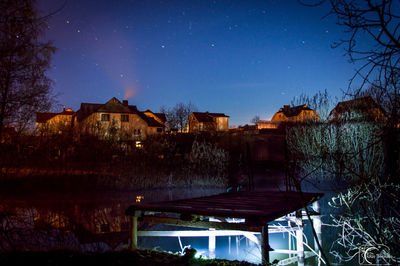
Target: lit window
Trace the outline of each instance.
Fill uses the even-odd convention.
[[[141,141],[136,141],[135,146],[137,147],[135,148],[142,149],[143,147],[143,145]]]
[[[121,114],[121,122],[129,122],[129,115],[127,115],[123,114],[122,116]]]
[[[101,121],[110,121],[110,114],[101,114]]]

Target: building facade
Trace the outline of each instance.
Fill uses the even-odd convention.
[[[297,122],[316,121],[320,118],[319,117],[318,113],[310,108],[306,105],[302,105],[291,107],[289,105],[285,105],[276,113],[275,113],[271,120],[271,122],[279,123],[284,122]]]
[[[197,112],[193,112],[189,117],[188,126],[188,132],[203,132],[207,131],[211,132],[220,131],[218,132],[225,131],[229,131],[229,116],[222,113]]]
[[[138,110],[136,106],[128,104],[126,99],[122,103],[114,97],[104,104],[92,103],[81,103],[80,109],[75,114],[72,110],[66,115],[64,111],[61,113],[37,113],[37,120],[38,128],[43,130],[49,128],[59,127],[63,125],[73,128],[74,133],[78,136],[86,134],[90,135],[94,135],[100,138],[114,138],[120,140],[142,140],[151,135],[163,134],[165,126],[162,120],[162,114],[155,114],[150,111],[142,112]],[[55,131],[48,131],[51,133]]]

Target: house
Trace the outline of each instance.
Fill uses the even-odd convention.
[[[80,109],[76,112],[70,109],[65,109],[60,113],[37,113],[37,124],[40,132],[47,132],[51,134],[62,134],[67,129],[72,128],[77,137],[83,134],[94,135],[103,138],[113,138],[121,140],[142,140],[151,135],[160,134],[164,132],[165,125],[165,114],[158,113],[154,113],[149,110],[142,112],[138,110],[136,106],[128,104],[127,100],[120,101],[114,97],[104,104],[96,103],[81,103]]]
[[[154,119],[158,122],[164,125],[165,127],[166,119],[167,121],[166,116],[164,113],[154,113],[150,110],[149,109],[143,112],[145,115]]]
[[[127,100],[123,100],[122,103],[114,97],[104,104],[90,103],[81,103],[81,107],[77,112],[77,120],[79,127],[80,134],[85,134],[96,135],[100,137],[114,137],[123,140],[141,140],[151,135],[160,134],[164,132],[164,124],[156,120],[153,116],[147,115],[143,112],[139,111],[135,105],[129,105]]]
[[[188,131],[191,132],[214,131],[228,131],[229,129],[228,122],[229,116],[226,115],[222,113],[197,112],[192,112],[189,118],[188,125]]]
[[[319,117],[318,113],[310,108],[306,105],[302,105],[291,107],[289,105],[285,105],[276,113],[275,113],[271,120],[271,122],[279,123],[282,122],[296,122],[315,121],[319,119]]]
[[[385,111],[383,109],[379,104],[375,102],[371,96],[364,97],[355,99],[347,101],[339,102],[334,109],[330,112],[329,116],[329,120],[334,121],[383,121],[386,117]]]
[[[258,130],[263,129],[276,129],[278,128],[280,123],[279,122],[275,122],[264,120],[260,120],[258,121],[257,122],[257,128]]]
[[[47,135],[62,134],[72,129],[74,124],[75,120],[76,113],[72,109],[63,107],[63,111],[59,113],[47,112],[38,112],[36,115],[36,123],[38,127],[38,133]]]

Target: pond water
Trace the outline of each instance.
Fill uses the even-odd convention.
[[[71,249],[75,250],[100,252],[128,248],[130,219],[124,213],[131,203],[161,201],[206,196],[226,192],[221,188],[193,189],[176,189],[158,189],[139,191],[122,192],[108,191],[86,194],[33,194],[20,197],[4,196],[0,198],[0,251],[25,250]],[[245,260],[255,263],[260,263],[260,247],[242,236],[216,237],[216,257],[234,260]],[[157,248],[164,251],[179,252],[185,246],[189,245],[197,250],[201,254],[208,257],[208,237],[202,237],[162,237],[139,237],[138,247],[150,249]],[[288,233],[270,234],[270,243],[273,249],[288,249]],[[139,224],[139,230],[173,230],[174,226]],[[271,260],[286,258],[271,252]],[[179,230],[183,229],[174,227]]]
[[[211,195],[221,193],[222,189],[209,188],[205,189],[157,189],[141,191],[121,192],[106,191],[102,192],[78,195],[74,194],[34,194],[21,197],[3,196],[0,202],[0,251],[23,250],[46,250],[58,248],[65,248],[86,251],[103,251],[124,248],[128,245],[129,227],[129,217],[125,215],[125,211],[131,203],[173,200]]]

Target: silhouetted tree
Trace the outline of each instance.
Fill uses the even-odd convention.
[[[44,72],[49,69],[51,56],[56,50],[51,42],[44,42],[41,38],[46,27],[46,23],[45,19],[38,16],[38,11],[36,7],[36,1],[32,0],[1,0],[0,5],[0,103],[0,136],[1,138],[3,126],[13,125],[22,130],[32,119],[34,115],[37,111],[43,111],[49,109],[51,105],[51,82]]]
[[[260,121],[260,117],[257,115],[255,116],[251,119],[251,123],[255,124],[256,126],[259,121]]]
[[[189,118],[192,112],[197,111],[197,107],[193,104],[190,102],[186,104],[182,103],[177,103],[174,107],[170,108],[163,107],[161,108],[161,112],[166,114],[167,123],[167,127],[171,130],[172,129],[176,129],[182,132],[186,130],[187,128],[187,124],[189,120]]]

